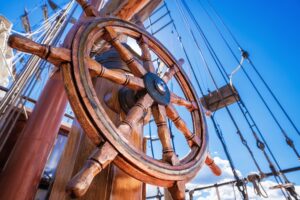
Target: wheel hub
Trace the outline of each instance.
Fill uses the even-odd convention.
[[[157,75],[153,73],[149,72],[143,77],[143,78],[146,90],[154,100],[155,101],[159,104],[164,105],[168,105],[170,101],[170,93],[168,88],[165,82]]]
[[[167,87],[165,83],[160,79],[156,79],[155,82],[155,87],[158,92],[162,94],[162,95],[166,93],[167,89]]]

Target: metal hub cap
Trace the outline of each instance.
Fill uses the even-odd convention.
[[[148,72],[143,78],[145,86],[146,89],[149,94],[154,100],[156,102],[159,104],[164,105],[168,105],[170,101],[170,93],[168,88],[165,82],[157,75],[153,73]]]
[[[167,89],[167,87],[163,80],[159,79],[156,79],[155,82],[155,86],[158,92],[162,93],[160,94],[165,94]]]

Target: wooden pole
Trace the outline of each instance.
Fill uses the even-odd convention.
[[[1,190],[0,195],[0,199],[11,200],[19,199],[17,200],[29,200],[34,199],[40,180],[43,171],[49,155],[54,144],[64,113],[67,102],[67,98],[65,92],[61,75],[57,70],[48,81],[43,91],[36,104],[33,112],[28,121],[26,126],[17,142],[14,150],[6,167],[2,172],[0,176],[0,186]],[[103,0],[92,0],[92,2],[97,8]]]
[[[48,81],[40,97],[35,106],[35,108],[15,146],[15,148],[11,155],[10,159],[0,177],[0,189],[1,187],[0,199],[11,200],[16,200],[14,199],[22,200],[33,199],[36,193],[39,182],[46,162],[56,138],[64,112],[67,101],[66,95],[64,91],[64,87],[60,73],[56,72]]]

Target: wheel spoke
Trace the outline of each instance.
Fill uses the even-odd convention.
[[[148,40],[143,34],[138,42],[142,52],[142,56],[143,64],[144,68],[148,71],[154,73],[155,71],[152,61],[150,52],[148,42]]]
[[[156,124],[158,129],[158,135],[162,145],[163,149],[163,159],[173,165],[177,165],[179,164],[179,160],[174,152],[174,151],[171,144],[171,139],[169,129],[167,126],[166,115],[166,111],[164,106],[156,104],[152,106],[152,113]]]
[[[197,102],[191,101],[189,101],[183,98],[178,96],[175,94],[171,92],[170,99],[171,103],[178,104],[176,105],[184,106],[190,111],[192,111],[198,109],[198,107],[196,103]]]
[[[129,137],[136,123],[140,120],[147,114],[148,108],[152,105],[153,101],[153,100],[148,93],[146,95],[139,99],[135,105],[130,109],[125,119],[123,120],[122,121],[118,128],[124,135],[127,138],[131,138]]]
[[[99,15],[99,13],[96,8],[92,5],[86,0],[76,0],[80,5],[84,11],[86,15],[86,16],[91,17],[98,17]]]
[[[166,83],[170,81],[172,78],[179,70],[174,64],[170,69],[166,72],[165,73],[162,79],[163,79]]]
[[[106,33],[104,36],[104,40],[105,39],[112,44],[111,45],[119,52],[121,58],[127,65],[134,75],[141,77],[147,72],[140,63],[137,62],[131,52],[125,47],[123,45],[120,41],[119,38],[118,34],[116,33],[112,27],[105,27]]]
[[[102,77],[107,79],[118,84],[122,85],[135,90],[140,90],[145,88],[144,83],[142,79],[120,71],[115,70],[111,70],[107,68],[106,68],[96,61],[95,60],[88,57],[88,58],[84,59],[86,60],[86,63],[90,71],[92,77],[99,76],[97,77]]]
[[[43,59],[44,59],[53,64],[57,66],[58,66],[63,62],[70,62],[71,60],[71,53],[70,49],[53,47],[48,45],[42,44],[37,43],[27,38],[20,35],[14,34],[9,37],[8,42],[9,46],[20,51],[36,55]]]
[[[171,119],[177,128],[178,129],[182,132],[186,139],[190,147],[191,147],[194,145],[200,146],[200,141],[198,137],[195,137],[195,133],[194,135],[189,129],[184,121],[179,115],[177,111],[173,105],[171,104],[170,104],[166,106],[166,113],[168,117],[169,118]]]

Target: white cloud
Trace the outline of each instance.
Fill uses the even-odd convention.
[[[220,183],[235,179],[234,178],[228,160],[221,159],[220,157],[214,157],[215,162],[222,170],[222,175],[218,177],[214,176],[208,167],[204,166],[195,178],[191,182],[186,184],[187,189],[194,189],[194,188],[212,184],[215,183]],[[234,187],[231,185],[227,185],[218,188],[220,196],[222,200],[231,200],[235,199],[235,194],[237,200],[242,199],[240,194],[236,187]],[[273,181],[269,180],[265,180],[261,182],[263,187],[267,192],[269,199],[276,200],[282,200],[283,198],[281,191],[278,189],[269,190],[271,186],[277,185],[277,183]],[[215,187],[211,189],[208,189],[200,191],[195,191],[193,196],[195,200],[218,200],[216,191]],[[252,184],[248,182],[247,187],[248,194],[250,200],[261,200],[266,199],[255,194]],[[155,186],[147,185],[147,196],[157,195],[157,187]],[[300,194],[300,186],[295,186],[297,193]],[[241,172],[237,170],[238,176],[242,177]],[[163,188],[161,188],[161,192],[163,193]],[[189,199],[188,194],[186,199]]]

